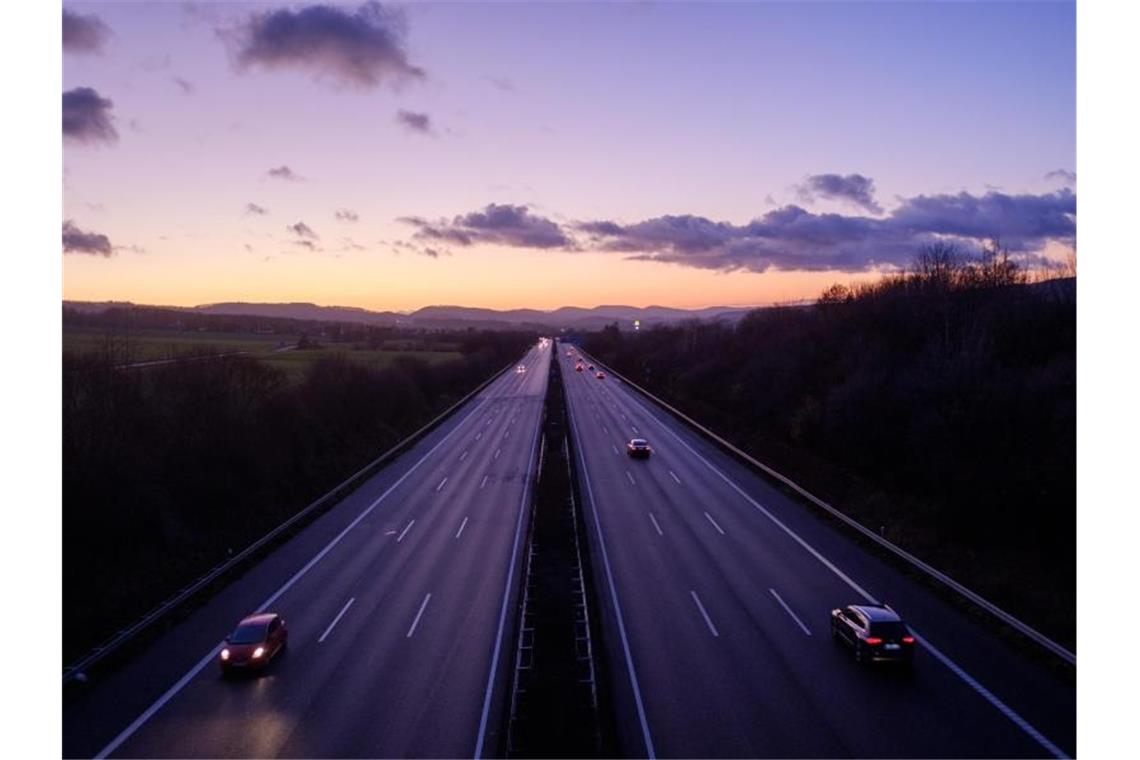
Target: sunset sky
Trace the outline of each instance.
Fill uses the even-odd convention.
[[[659,304],[684,307],[761,304],[813,297],[831,282],[852,282],[906,264],[926,243],[947,238],[968,251],[994,235],[1031,265],[1064,257],[1076,237],[1074,3],[845,3],[776,4],[408,4],[66,3],[63,21],[63,298],[182,305],[229,301],[300,301],[401,311],[442,303],[496,308]]]

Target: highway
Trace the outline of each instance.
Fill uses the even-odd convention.
[[[526,372],[507,371],[422,440],[127,663],[63,707],[64,756],[70,757],[338,757],[467,756],[497,752],[512,646],[531,472],[534,468],[551,348],[534,347],[523,360]],[[222,679],[216,660],[223,639],[243,616],[258,610],[276,610],[287,620],[290,647],[259,677]]]
[[[1073,683],[1034,662],[920,584],[858,546],[845,535],[613,377],[577,371],[563,344],[557,350],[566,382],[572,428],[578,447],[579,475],[623,752],[626,756],[701,757],[1072,757],[1076,743],[1076,689]],[[829,611],[840,605],[886,601],[906,619],[920,640],[912,671],[862,666],[830,638]],[[655,451],[648,460],[631,460],[623,447],[633,437],[647,438]]]

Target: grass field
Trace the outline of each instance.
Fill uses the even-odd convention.
[[[137,330],[128,334],[111,334],[100,328],[65,327],[63,331],[63,352],[96,353],[108,347],[109,342],[114,343],[116,360],[125,363],[143,362],[189,356],[203,352],[228,353],[243,352],[283,371],[291,382],[300,382],[309,366],[320,357],[342,354],[354,361],[373,367],[385,367],[400,357],[414,357],[432,365],[460,358],[462,354],[456,351],[388,350],[355,350],[350,347],[333,344],[316,349],[294,350],[277,350],[297,342],[297,336],[196,332],[181,332],[165,330]]]

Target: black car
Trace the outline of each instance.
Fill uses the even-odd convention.
[[[630,440],[627,444],[627,452],[630,457],[639,458],[648,458],[653,450],[645,439],[636,438]]]
[[[896,612],[886,605],[852,605],[831,611],[831,630],[832,638],[853,648],[856,661],[895,661],[909,664],[913,660],[916,643],[915,637]]]

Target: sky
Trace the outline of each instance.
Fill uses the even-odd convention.
[[[948,241],[969,254],[994,237],[1031,267],[1062,259],[1076,246],[1075,7],[1073,3],[863,3],[382,4],[73,3],[63,5],[63,296],[67,299],[186,305],[232,301],[299,301],[405,311],[437,303],[502,308],[613,305],[756,305],[812,298],[833,282],[853,283],[905,266],[928,244]]]

